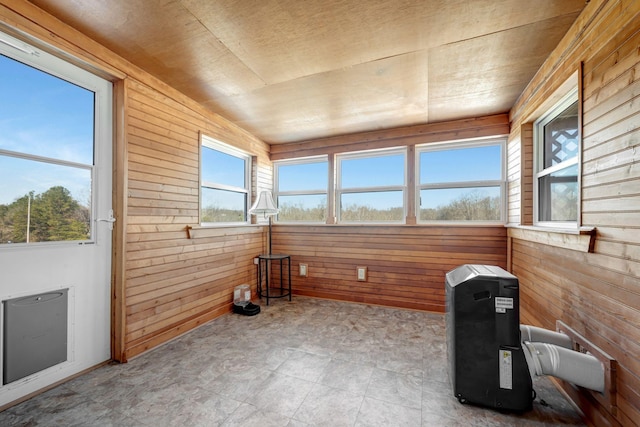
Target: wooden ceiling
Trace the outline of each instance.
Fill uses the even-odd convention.
[[[293,142],[357,132],[428,123],[507,112],[548,55],[558,43],[585,5],[585,0],[204,0],[31,0],[37,5],[200,103],[234,122],[270,144]]]

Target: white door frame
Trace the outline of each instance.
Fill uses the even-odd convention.
[[[110,359],[112,238],[111,223],[97,220],[107,218],[112,207],[113,117],[113,91],[111,83],[37,48],[1,33],[0,53],[81,86],[95,93],[95,112],[94,166],[92,172],[92,238],[83,242],[54,242],[38,244],[13,244],[0,246],[0,301],[8,299],[68,288],[68,314],[67,361],[6,385],[0,384],[0,408],[8,404],[104,362]],[[2,307],[0,303],[0,324],[4,325]],[[0,329],[0,338],[3,332],[3,326]],[[0,348],[4,342],[0,339]]]

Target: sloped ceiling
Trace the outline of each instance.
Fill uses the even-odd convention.
[[[212,110],[222,115],[272,145],[351,133],[488,115],[507,112],[545,59],[561,39],[584,7],[586,0],[314,0],[31,0],[37,5]]]

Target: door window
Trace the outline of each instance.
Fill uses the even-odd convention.
[[[0,245],[48,242],[92,240],[92,189],[94,166],[95,93],[73,82],[29,65],[0,53],[0,183]]]

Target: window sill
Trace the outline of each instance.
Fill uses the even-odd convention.
[[[507,225],[508,231],[508,237],[572,250],[588,253],[593,253],[597,233],[595,227],[583,227],[572,229],[557,229],[544,227],[513,225]]]
[[[255,228],[257,232],[261,232],[259,228],[263,224],[240,224],[237,223],[233,224],[226,224],[206,226],[196,225],[198,226],[186,226],[185,229],[188,239],[192,239],[214,237],[231,234],[231,233],[235,234],[236,232],[230,230],[239,229]]]
[[[362,223],[342,223],[330,224],[318,222],[274,222],[272,226],[293,227],[307,227],[348,228],[364,228],[368,227],[373,228],[412,228],[462,228],[466,227],[471,228],[490,228],[505,228],[505,223],[468,223],[446,222],[438,223],[434,222],[430,223],[416,223],[412,224],[408,223],[384,223],[380,222]]]

